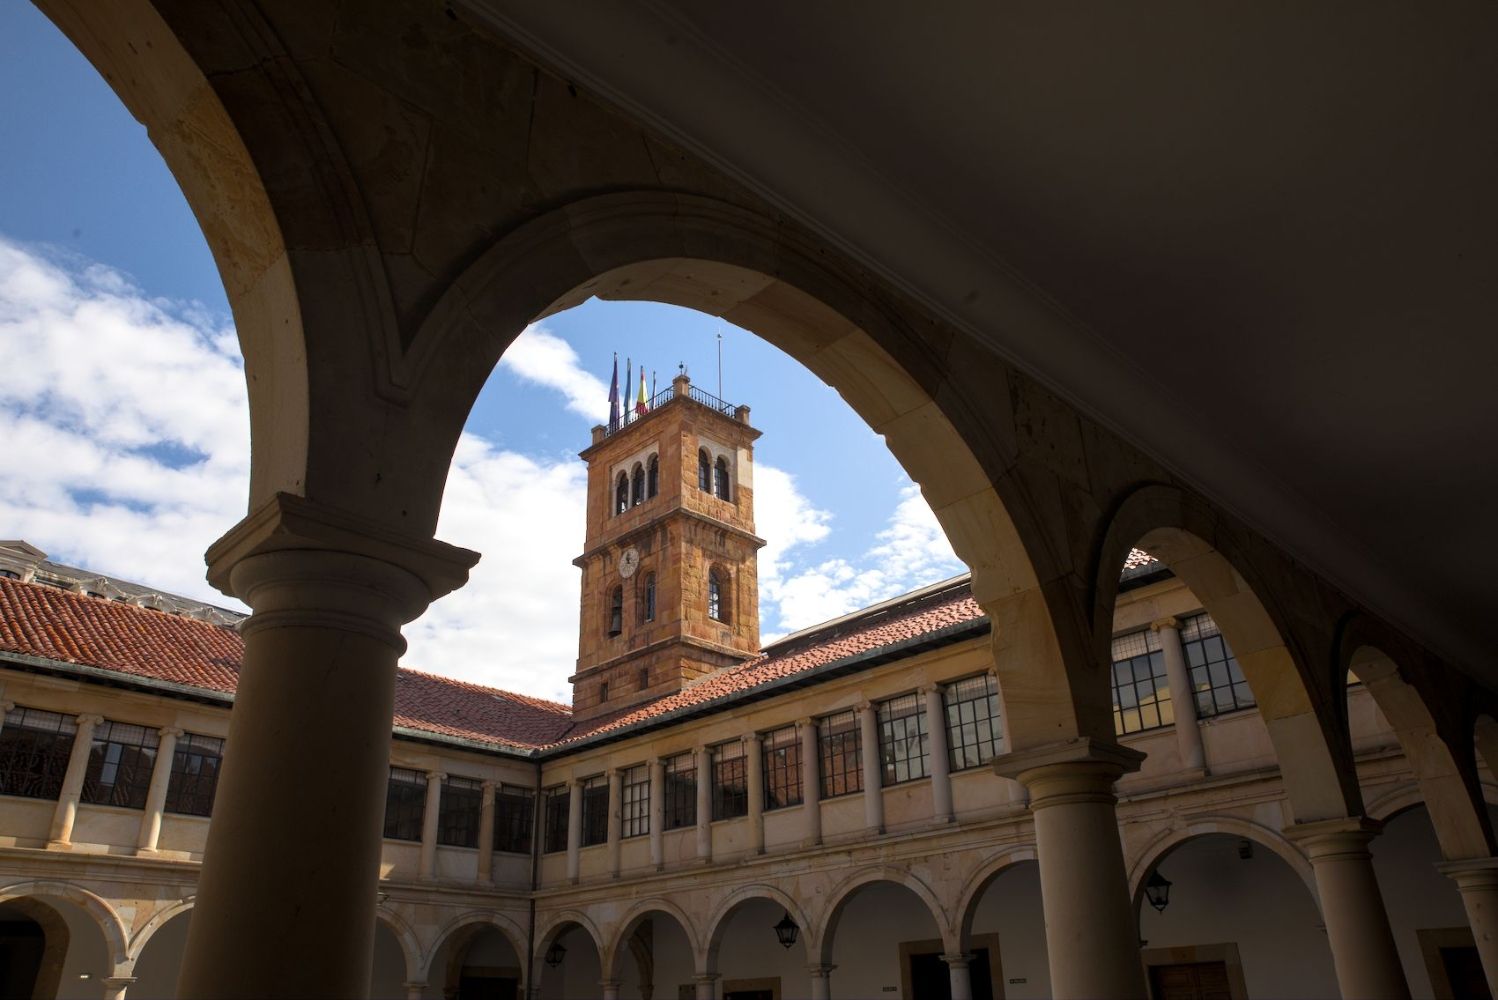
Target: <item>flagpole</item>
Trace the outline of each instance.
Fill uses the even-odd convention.
[[[723,357],[723,338],[720,330],[717,334],[718,362],[718,399],[723,400],[723,369],[722,365]]]

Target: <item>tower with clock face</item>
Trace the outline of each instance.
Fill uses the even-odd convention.
[[[760,651],[756,554],[764,542],[753,533],[753,443],[760,433],[748,424],[749,407],[729,405],[697,390],[683,374],[644,416],[632,414],[616,428],[594,427],[592,444],[580,454],[588,467],[587,529],[583,554],[573,561],[582,571],[579,655],[572,681],[574,718],[584,720],[618,712],[675,692],[699,676],[752,659]]]

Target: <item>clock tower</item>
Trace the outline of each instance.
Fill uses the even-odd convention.
[[[729,405],[692,386],[688,377],[680,374],[643,415],[630,412],[615,427],[593,427],[592,443],[580,456],[588,465],[587,527],[584,551],[574,562],[582,570],[579,654],[573,682],[573,717],[581,721],[620,711],[680,690],[686,683],[712,671],[743,663],[760,653],[756,551],[766,543],[753,533],[753,443],[760,433],[749,425],[749,407]]]

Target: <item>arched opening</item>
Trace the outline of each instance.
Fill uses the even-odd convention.
[[[167,998],[176,996],[177,981],[181,971],[192,913],[190,906],[170,916],[153,930],[138,952],[133,973],[135,980],[128,989],[136,996],[143,998]]]
[[[712,469],[710,456],[705,449],[699,449],[697,459],[697,489],[702,492],[710,492],[712,487]]]
[[[950,988],[950,971],[942,956],[953,954],[948,931],[933,910],[933,899],[902,883],[877,877],[862,880],[855,876],[854,883],[836,896],[823,922],[820,938],[821,964],[832,965],[832,990],[834,996],[877,997],[893,991],[905,996],[940,996]]]
[[[116,963],[124,955],[114,955],[98,920],[80,903],[61,895],[21,895],[0,899],[0,983],[3,996],[29,996],[44,1000],[98,996],[98,981],[114,974]]]
[[[382,919],[377,919],[375,926],[375,937],[369,996],[373,1000],[409,1000],[410,992],[405,984],[414,980],[415,973],[408,968],[409,957],[397,932]]]
[[[447,932],[433,953],[428,963],[427,988],[431,995],[460,1000],[517,1000],[523,996],[524,960],[505,930],[481,916],[474,917]]]
[[[707,586],[706,601],[707,617],[713,620],[726,623],[730,620],[730,610],[728,596],[728,591],[722,571],[715,567],[709,571]]]
[[[629,507],[629,480],[627,474],[621,471],[617,476],[614,499],[614,513],[618,515],[624,513]]]
[[[1297,872],[1270,846],[1242,835],[1212,833],[1193,835],[1169,845],[1136,874],[1136,899],[1142,953],[1154,996],[1168,989],[1189,987],[1222,996],[1337,996],[1339,992],[1333,961],[1316,900],[1308,886],[1309,870]]]
[[[601,952],[597,937],[579,921],[584,918],[572,919],[562,918],[547,928],[536,940],[537,951],[532,960],[532,973],[540,1000],[584,1000],[601,997],[603,972]]]
[[[1033,860],[1007,859],[1000,866],[984,875],[962,900],[960,939],[961,954],[970,955],[969,974],[973,999],[1004,997],[1014,1000],[1051,996],[1047,948],[1040,890],[1039,867]]]
[[[607,634],[611,637],[617,636],[622,633],[623,611],[623,591],[622,586],[617,586],[611,591],[608,617]]]
[[[647,498],[653,498],[658,495],[659,487],[659,461],[658,456],[652,455],[649,460],[647,468]]]
[[[644,468],[639,462],[634,467],[631,482],[631,506],[642,504],[646,498],[646,485]]]
[[[665,1000],[683,995],[694,995],[695,965],[695,943],[679,912],[672,913],[656,904],[646,903],[627,919],[613,940],[604,979],[619,982],[621,1000],[650,1000],[653,996]]]
[[[808,964],[812,959],[807,921],[798,905],[782,892],[764,887],[748,887],[741,890],[720,909],[710,927],[706,971],[719,976],[716,995],[726,997],[730,992],[750,994],[767,991],[782,997],[811,996]],[[789,936],[786,928],[777,933],[777,926],[787,920],[796,927],[795,940],[787,947],[781,938]]]
[[[656,617],[656,575],[652,572],[644,574],[641,605],[641,616],[643,622],[653,622]]]
[[[726,458],[719,456],[714,464],[713,477],[713,493],[719,499],[726,501],[731,501],[732,495],[729,472]]]

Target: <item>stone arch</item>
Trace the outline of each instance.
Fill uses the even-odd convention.
[[[47,898],[57,898],[73,904],[86,911],[98,927],[104,939],[109,960],[116,974],[128,975],[134,957],[130,954],[128,933],[121,918],[108,901],[89,891],[67,882],[43,880],[16,883],[0,888],[0,903],[30,898],[45,902]]]
[[[785,909],[807,936],[806,949],[808,955],[812,954],[811,942],[814,926],[807,912],[798,901],[776,886],[764,883],[755,883],[737,888],[721,901],[706,922],[706,931],[696,942],[698,949],[697,959],[699,970],[716,970],[723,931],[729,918],[741,903],[754,899],[766,899]]]
[[[1109,522],[1094,564],[1092,654],[1097,663],[1109,663],[1119,571],[1129,550],[1138,546],[1161,560],[1185,583],[1220,627],[1250,685],[1280,761],[1287,796],[1297,822],[1361,815],[1362,803],[1347,729],[1345,692],[1333,686],[1328,670],[1312,670],[1313,659],[1299,649],[1273,588],[1255,563],[1256,554],[1274,555],[1263,545],[1255,546],[1239,528],[1200,497],[1171,485],[1153,484],[1137,488],[1122,501]],[[1295,580],[1292,566],[1280,578]]]
[[[462,274],[426,317],[403,363],[418,422],[441,431],[426,447],[450,457],[467,414],[490,369],[524,325],[594,297],[654,301],[701,310],[747,328],[789,354],[838,391],[887,446],[925,495],[955,551],[972,570],[973,594],[995,623],[994,644],[1011,744],[1018,750],[1078,735],[1112,736],[1108,705],[1077,705],[1070,671],[1086,663],[1085,629],[1065,588],[1040,586],[1064,575],[1039,507],[1012,474],[1017,455],[1012,399],[1019,376],[996,356],[872,289],[870,277],[841,264],[812,238],[748,209],[704,197],[656,191],[633,191],[587,197],[539,216],[501,237]]]
[[[978,903],[987,887],[999,876],[1019,865],[1037,863],[1038,855],[1034,844],[1008,847],[982,863],[968,879],[959,893],[954,910],[957,953],[965,953],[970,936],[972,923]]]
[[[522,965],[522,980],[525,976],[526,936],[524,930],[505,914],[492,910],[473,910],[455,917],[442,927],[415,966],[408,964],[408,968],[416,968],[415,981],[428,981],[433,971],[431,964],[445,944],[449,946],[449,962],[461,962],[462,951],[476,935],[489,928],[497,929],[513,950]],[[522,981],[520,989],[525,990],[526,984]],[[447,982],[452,980],[450,968]],[[403,951],[407,942],[402,938]],[[401,936],[401,930],[397,929],[397,936]]]
[[[376,922],[383,923],[396,939],[400,946],[408,981],[420,981],[425,972],[423,961],[424,956],[419,940],[407,921],[395,911],[380,904],[375,911]]]
[[[822,965],[832,964],[832,950],[838,919],[847,903],[859,889],[875,883],[886,882],[902,886],[915,894],[927,907],[940,932],[945,951],[950,954],[960,953],[952,919],[936,893],[923,881],[908,870],[883,866],[859,871],[840,882],[828,895],[828,900],[815,927],[816,935],[808,944],[807,953],[818,957],[814,960]]]
[[[534,949],[529,962],[532,990],[538,990],[545,975],[545,965],[544,956],[555,939],[572,927],[580,927],[593,943],[598,955],[601,967],[607,942],[594,921],[586,914],[578,910],[569,909],[557,912],[538,925],[533,941]]]
[[[607,951],[601,953],[601,962],[605,980],[620,979],[619,962],[632,934],[641,921],[653,913],[663,913],[672,917],[685,933],[694,959],[702,953],[697,931],[691,919],[681,907],[665,898],[656,897],[635,903],[618,923],[611,935]]]
[[[175,917],[192,909],[195,903],[195,896],[189,896],[157,911],[138,929],[130,939],[127,951],[128,959],[133,963],[137,961],[152,937],[166,924]]]
[[[1229,816],[1207,816],[1193,819],[1182,827],[1175,827],[1164,831],[1142,849],[1129,866],[1129,884],[1135,913],[1143,901],[1144,886],[1148,877],[1168,854],[1187,842],[1211,835],[1226,835],[1246,839],[1269,849],[1288,865],[1304,885],[1319,909],[1320,899],[1313,868],[1308,858],[1293,844],[1279,832],[1251,821]]]

